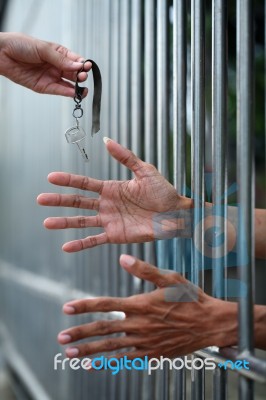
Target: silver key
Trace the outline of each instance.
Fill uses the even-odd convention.
[[[75,144],[77,145],[85,162],[89,162],[89,158],[83,145],[84,140],[86,136],[85,131],[77,124],[76,126],[68,129],[67,130],[65,133],[66,139],[68,143]]]

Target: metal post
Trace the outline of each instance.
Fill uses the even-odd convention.
[[[186,60],[187,54],[187,38],[186,31],[187,25],[186,21],[187,17],[186,13],[187,9],[185,0],[174,0],[173,3],[173,143],[174,165],[174,184],[179,194],[185,195],[186,175],[186,106],[187,64]],[[181,238],[175,238],[173,241],[173,264],[176,271],[185,273],[185,240]],[[182,400],[186,398],[186,370],[182,369],[175,372],[174,376],[177,400]]]
[[[199,285],[199,272],[203,273],[203,231],[202,223],[204,216],[204,182],[203,178],[204,172],[204,150],[205,128],[205,55],[204,51],[205,47],[205,4],[204,0],[191,0],[191,19],[192,23],[191,46],[191,91],[192,113],[192,130],[191,134],[192,138],[191,163],[192,163],[191,176],[192,196],[194,200],[193,234],[191,276],[192,282]],[[200,399],[204,398],[204,374],[203,370],[193,370],[194,379],[191,383],[192,399]]]
[[[253,352],[253,281],[254,261],[254,246],[253,239],[254,235],[253,216],[253,208],[254,204],[253,191],[253,129],[254,85],[254,70],[253,65],[254,61],[253,24],[253,0],[238,0],[237,5],[237,169],[238,197],[239,210],[238,215],[238,261],[239,277],[242,283],[246,288],[246,294],[240,294],[239,309],[239,343],[240,351],[246,351]],[[243,400],[253,400],[253,382],[247,378],[239,377],[239,397]]]
[[[216,243],[217,238],[216,229],[226,232],[226,225],[225,221],[226,215],[226,201],[225,197],[227,176],[226,175],[226,163],[225,154],[227,142],[227,34],[227,0],[214,0],[212,14],[212,98],[212,167],[213,171],[212,186],[212,193],[214,224],[213,237],[213,250],[212,267],[213,287],[212,292],[214,297],[223,298],[225,294],[224,289],[225,276],[226,244],[227,235],[225,234],[223,245]],[[221,400],[226,398],[226,372],[216,367],[213,377],[213,392],[215,400]]]
[[[157,7],[157,158],[157,165],[160,172],[167,178],[168,174],[168,145],[169,123],[169,87],[168,82],[169,78],[168,53],[169,40],[168,39],[168,26],[169,14],[168,1],[162,0],[158,0]],[[157,254],[157,265],[161,268],[168,268],[168,249],[169,241],[160,240],[157,244],[158,253]]]
[[[157,163],[159,171],[167,178],[168,172],[168,145],[169,123],[169,87],[168,83],[169,77],[169,66],[168,62],[169,46],[168,34],[169,20],[169,4],[168,0],[158,0],[157,3],[157,152],[158,156]],[[157,265],[161,268],[168,268],[169,254],[168,249],[169,241],[160,240],[157,244],[158,253],[157,254]],[[160,387],[162,391],[159,398],[168,399],[169,381],[169,374],[167,370],[163,370],[163,377],[161,374],[162,383]]]

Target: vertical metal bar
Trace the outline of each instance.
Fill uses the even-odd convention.
[[[139,156],[141,156],[141,139],[143,135],[141,119],[142,111],[142,40],[142,6],[140,0],[134,0],[131,4],[132,21],[131,40],[132,53],[131,62],[132,67],[131,76],[131,86],[132,90],[131,105],[131,128],[132,132],[131,141],[131,145],[132,151],[136,153]]]
[[[173,90],[173,139],[174,171],[174,184],[178,192],[184,196],[186,193],[186,90],[187,80],[186,82],[187,64],[186,60],[187,56],[186,27],[187,27],[186,18],[186,1],[182,1],[174,0],[173,5]],[[185,240],[179,238],[173,240],[173,262],[175,269],[179,272],[185,273]]]
[[[238,0],[237,3],[237,169],[238,197],[239,210],[238,215],[238,249],[237,253],[239,274],[240,279],[242,283],[246,288],[246,294],[240,294],[239,309],[239,343],[240,351],[246,351],[253,352],[253,281],[254,261],[254,245],[253,240],[254,234],[253,217],[254,201],[253,196],[254,192],[253,177],[253,140],[252,142],[253,128],[254,90],[254,49],[253,26],[253,0]],[[247,378],[239,377],[239,397],[243,400],[253,400],[253,382]]]
[[[156,160],[156,64],[157,60],[156,55],[156,0],[146,0],[144,8],[144,134],[145,138],[144,153],[144,157],[145,161],[150,163],[155,164]],[[155,243],[144,243],[144,257],[145,261],[155,264]],[[154,286],[148,282],[144,282],[144,290],[147,291],[151,290]]]
[[[157,163],[159,171],[167,178],[168,174],[168,146],[169,124],[169,89],[168,84],[169,74],[168,51],[169,41],[168,35],[169,13],[169,4],[168,0],[158,0],[157,3],[157,152],[158,156]],[[159,268],[168,268],[169,259],[168,242],[163,240],[157,242],[157,263]],[[169,371],[164,370],[160,377],[162,379],[160,387],[162,391],[159,398],[168,399],[169,393]]]
[[[168,81],[169,77],[168,62],[168,47],[169,43],[168,36],[168,16],[169,11],[168,4],[168,0],[158,0],[157,7],[157,91],[157,150],[158,158],[157,162],[159,171],[167,178],[168,172],[168,143],[169,121],[169,94]]]
[[[155,56],[156,35],[155,22],[156,17],[155,6],[155,0],[145,0],[145,18],[144,41],[144,58],[145,64],[144,75],[144,122],[145,144],[144,154],[145,156],[145,161],[150,163],[155,164],[155,148],[156,144],[155,140],[156,130],[156,65],[157,59]]]
[[[143,37],[142,8],[142,4],[141,0],[133,0],[131,3],[131,150],[141,158],[142,148],[143,127],[142,120],[143,90],[142,79],[143,57]],[[142,381],[140,376],[138,373],[134,373],[131,379],[131,386],[130,390],[132,399],[138,399],[141,395],[141,387]],[[142,246],[134,243],[131,247],[133,254],[142,259]]]
[[[119,22],[119,0],[114,0],[110,2],[110,27],[109,42],[110,48],[109,71],[109,83],[110,81],[109,95],[110,113],[109,111],[110,125],[110,135],[114,140],[118,141],[119,101]],[[120,286],[120,268],[118,264],[118,250],[117,246],[109,246],[109,268],[110,272],[109,277],[109,293],[113,296],[119,296]],[[108,375],[108,384],[110,392],[109,396],[111,400],[116,399],[119,395],[119,381],[111,378],[113,377]],[[110,157],[110,179],[118,179],[119,175],[119,164]]]
[[[187,13],[186,1],[173,0],[173,5],[173,68],[173,106],[174,110],[173,114],[174,154],[174,184],[180,194],[185,195],[186,175],[186,89],[187,81],[186,83],[187,64],[186,60],[187,56],[187,40],[186,30],[187,26],[186,19],[186,11]]]
[[[145,134],[144,157],[145,161],[154,164],[156,159],[156,65],[157,61],[156,52],[156,0],[145,0],[144,11],[144,92],[144,136]],[[143,377],[143,391],[142,395],[144,399],[155,398],[155,375],[149,376],[145,374]],[[155,243],[144,243],[144,260],[155,265]],[[143,290],[146,292],[150,291],[154,289],[154,285],[149,282],[145,281],[143,283]]]
[[[227,378],[226,371],[225,371],[218,367],[216,367],[215,372],[213,376],[213,398],[214,400],[218,400],[227,399]]]
[[[186,30],[187,26],[186,19],[186,11],[187,13],[186,1],[174,0],[173,3],[173,144],[174,166],[174,185],[180,194],[185,195],[186,175],[186,84],[187,64],[186,60],[187,56],[187,39]],[[176,271],[185,273],[185,240],[180,238],[173,239],[173,264]],[[183,400],[186,398],[186,370],[182,369],[174,373],[174,377],[176,392],[176,399]]]
[[[121,82],[120,89],[120,111],[119,140],[122,145],[129,148],[130,140],[130,88],[131,72],[130,63],[131,59],[130,54],[131,47],[130,45],[131,41],[130,18],[131,13],[130,10],[130,2],[126,1],[121,1],[120,6],[121,7],[120,12],[120,53],[119,57],[121,66],[120,67],[120,78]],[[129,176],[128,170],[126,168],[122,168],[120,174],[121,179],[127,179]]]
[[[191,172],[192,196],[194,200],[194,239],[192,259],[192,280],[195,284],[199,284],[199,272],[202,266],[202,255],[203,251],[202,240],[202,229],[198,228],[199,224],[203,217],[203,212],[204,198],[203,193],[204,151],[205,123],[205,58],[204,54],[205,38],[204,14],[205,4],[204,0],[192,0],[191,4],[192,24],[192,38],[191,77],[191,90],[192,112],[192,149],[191,154],[192,168]]]
[[[214,0],[213,7],[213,57],[212,80],[212,125],[213,147],[213,186],[212,193],[214,208],[213,206],[214,223],[216,227],[223,225],[225,229],[225,224],[221,222],[221,217],[224,222],[225,214],[225,204],[224,200],[226,176],[226,171],[225,152],[227,140],[227,48],[226,30],[227,20],[227,1],[221,0]],[[213,295],[219,298],[224,298],[224,250],[223,246],[214,245],[213,250],[213,291]],[[214,231],[214,240],[216,236]]]
[[[202,222],[204,215],[204,182],[203,178],[204,172],[204,150],[205,128],[205,55],[204,51],[205,47],[205,0],[192,0],[191,5],[191,11],[192,31],[191,38],[192,42],[191,46],[192,50],[191,67],[191,90],[192,112],[192,148],[191,155],[192,167],[191,171],[192,189],[192,196],[194,200],[193,234],[192,255],[192,269],[191,274],[192,282],[199,285],[199,272],[203,270],[203,229]],[[202,370],[193,370],[194,379],[191,383],[192,399],[202,399],[204,396],[204,387],[203,383],[204,377]]]
[[[213,284],[212,292],[214,297],[223,298],[225,294],[225,279],[226,241],[227,235],[225,235],[223,246],[216,242],[216,238],[220,235],[216,235],[216,228],[226,233],[226,222],[225,224],[227,202],[225,196],[227,176],[226,175],[226,162],[225,158],[227,141],[227,37],[226,33],[227,23],[227,0],[214,0],[212,14],[212,147],[212,167],[213,171],[212,188],[212,194],[213,208],[212,213],[214,217],[213,246],[212,270]],[[216,368],[213,375],[214,400],[222,400],[226,398],[226,371]]]
[[[158,0],[157,5],[157,165],[160,172],[167,178],[168,174],[168,146],[169,124],[169,89],[168,81],[169,77],[168,60],[168,48],[169,44],[168,31],[168,24],[169,14],[168,1],[162,0]],[[162,240],[157,242],[157,265],[161,268],[168,268],[169,258],[169,254],[168,249],[169,241]]]

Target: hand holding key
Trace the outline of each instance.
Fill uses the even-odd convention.
[[[77,125],[74,127],[68,129],[65,134],[67,142],[69,143],[76,144],[78,147],[85,162],[87,162],[90,160],[89,159],[84,146],[83,146],[86,135],[84,130],[79,125],[78,118],[77,121]]]

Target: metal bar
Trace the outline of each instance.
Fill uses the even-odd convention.
[[[145,161],[150,163],[155,164],[156,146],[155,136],[156,138],[156,63],[157,59],[155,56],[156,36],[155,17],[156,19],[155,0],[145,0],[145,13],[144,46],[144,59],[145,63],[144,72],[145,76],[144,83],[144,122],[145,144],[144,154],[145,156]]]
[[[157,161],[157,165],[160,172],[167,178],[168,174],[168,146],[169,124],[169,87],[168,83],[169,77],[168,49],[169,43],[168,31],[169,21],[169,4],[168,0],[158,0],[157,3],[157,152],[158,156]],[[157,242],[157,265],[161,268],[168,268],[169,256],[168,248],[169,244],[169,241],[162,240]],[[160,388],[161,389],[160,398],[167,400],[169,397],[169,371],[165,369],[162,374],[160,374],[161,383]]]
[[[186,1],[174,0],[173,3],[173,136],[174,176],[174,184],[179,194],[186,195],[186,177],[186,106],[187,64],[186,60],[187,56],[187,39],[186,30],[187,26],[186,15],[187,10]],[[185,240],[180,238],[175,238],[173,241],[173,265],[175,270],[185,274]],[[174,385],[176,389],[176,399],[183,400],[186,398],[186,370],[182,369],[174,373]]]
[[[158,169],[167,179],[168,173],[168,145],[169,123],[169,92],[168,81],[169,77],[168,48],[169,44],[168,31],[168,18],[169,14],[168,1],[158,0],[157,7],[157,163]],[[169,241],[162,240],[157,242],[157,265],[161,268],[168,268],[169,256],[168,248],[169,244]]]
[[[216,367],[214,371],[213,380],[213,399],[218,400],[227,399],[227,371],[220,369],[222,368]]]
[[[187,55],[186,26],[187,28],[186,17],[187,8],[185,1],[180,1],[174,0],[173,5],[173,144],[174,166],[174,184],[178,192],[183,195],[186,195],[186,85],[187,63],[186,61]],[[185,274],[185,240],[180,238],[175,238],[173,241],[173,263],[176,270]]]
[[[223,246],[217,242],[217,238],[220,236],[219,231],[226,232],[226,225],[225,221],[226,213],[226,199],[224,195],[226,190],[226,166],[225,151],[227,143],[227,38],[226,34],[227,22],[227,0],[213,0],[212,21],[213,21],[212,30],[212,167],[213,171],[212,188],[212,196],[213,208],[212,213],[214,217],[213,243],[212,274],[213,281],[212,290],[213,297],[223,298],[225,294],[225,267],[226,243],[227,235],[225,235]],[[222,400],[226,398],[226,371],[216,368],[213,375],[214,400]]]
[[[212,125],[213,147],[213,158],[212,162],[213,166],[212,192],[214,223],[215,228],[222,225],[223,233],[225,229],[224,217],[225,219],[225,196],[226,168],[225,153],[227,141],[227,45],[226,31],[227,19],[227,1],[221,0],[214,0],[213,5],[213,57],[212,80]],[[224,253],[225,248],[214,243],[212,263],[213,273],[213,296],[220,298],[224,297]],[[214,230],[214,241],[217,236]]]
[[[192,0],[191,5],[192,23],[191,48],[192,46],[191,71],[191,91],[192,113],[192,148],[191,155],[192,167],[191,176],[192,196],[194,200],[194,238],[192,264],[192,280],[195,284],[199,284],[199,272],[202,267],[202,255],[203,251],[202,240],[202,229],[195,229],[203,217],[203,212],[204,198],[203,193],[204,151],[205,123],[205,60],[204,55],[205,37],[204,14],[204,0]]]
[[[156,64],[157,60],[156,55],[156,0],[146,0],[144,8],[144,85],[144,134],[145,138],[144,153],[144,158],[146,162],[154,164],[156,163]],[[144,243],[144,257],[145,261],[155,264],[155,243]],[[145,281],[144,284],[144,291],[149,291],[153,289],[154,285]]]
[[[192,252],[191,279],[193,283],[199,285],[199,273],[203,273],[203,231],[202,221],[204,217],[204,181],[203,177],[204,171],[204,153],[205,131],[205,56],[204,52],[205,46],[205,4],[204,0],[191,0],[191,20],[192,24],[191,45],[191,91],[192,113],[192,130],[191,163],[192,161],[191,176],[192,196],[194,200],[193,235]],[[193,379],[191,385],[192,399],[200,399],[204,398],[204,385],[202,385],[204,377],[202,370],[192,370]]]
[[[122,145],[126,147],[130,147],[130,131],[131,127],[130,98],[131,94],[130,92],[131,84],[130,86],[131,74],[131,66],[130,68],[131,58],[130,46],[131,40],[131,30],[130,24],[131,10],[130,3],[128,2],[121,1],[120,6],[120,19],[119,23],[121,28],[120,29],[120,51],[119,59],[124,61],[120,63],[120,79],[122,83],[120,86],[120,106],[119,137],[119,141]],[[122,168],[120,174],[121,179],[128,179],[129,173],[126,168]]]
[[[132,31],[131,36],[131,63],[132,67],[131,76],[131,89],[132,93],[131,100],[131,150],[139,156],[141,156],[141,145],[142,143],[141,138],[143,134],[142,127],[142,60],[142,9],[140,0],[134,0],[131,4]]]
[[[246,351],[253,352],[253,281],[254,261],[254,245],[253,241],[254,233],[253,218],[254,200],[253,196],[254,192],[253,177],[253,141],[252,143],[253,129],[254,87],[254,66],[253,9],[253,0],[238,0],[237,3],[237,174],[239,211],[238,216],[238,239],[237,260],[240,280],[246,287],[246,296],[241,296],[239,304],[239,346],[241,352]],[[254,390],[252,381],[242,377],[239,378],[239,396],[242,400],[253,399]]]
[[[157,7],[157,150],[158,158],[157,163],[159,171],[167,178],[168,172],[168,143],[169,121],[169,91],[168,82],[169,78],[168,59],[168,48],[169,44],[168,35],[168,15],[169,11],[168,4],[168,0],[158,0]]]

